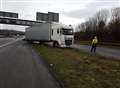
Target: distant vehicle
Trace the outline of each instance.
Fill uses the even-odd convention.
[[[43,23],[34,25],[30,27],[26,28],[25,36],[26,38],[24,39],[30,42],[37,41],[41,43],[42,42],[52,42],[54,47],[56,46],[61,47],[70,47],[73,43],[74,39],[73,34],[73,30],[72,26],[70,26],[59,23],[51,22],[53,23]]]

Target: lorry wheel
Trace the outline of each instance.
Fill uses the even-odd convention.
[[[56,41],[56,46],[59,47],[59,43],[57,42]]]
[[[54,48],[56,44],[54,43],[56,42],[53,42],[53,46]]]
[[[53,42],[53,47],[59,47],[59,43],[56,41]]]
[[[42,45],[42,42],[39,42],[39,45]]]
[[[28,43],[33,43],[33,41],[28,41]]]

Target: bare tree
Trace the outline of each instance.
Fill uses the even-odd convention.
[[[120,7],[112,9],[111,13],[112,11],[112,15],[111,20],[114,21],[120,21]]]
[[[109,11],[105,9],[103,10],[98,11],[95,15],[94,18],[96,21],[96,26],[99,28],[97,29],[102,28],[105,26],[108,19]]]
[[[103,10],[98,11],[94,16],[90,18],[85,22],[79,25],[80,30],[81,30],[78,34],[77,36],[79,36],[79,39],[84,40],[88,40],[92,37],[90,36],[98,35],[100,41],[103,42],[120,42],[120,7],[116,8],[115,8],[111,10],[111,14],[110,14],[109,13],[109,11],[105,9]],[[109,18],[110,20],[108,25],[108,20]],[[110,18],[110,16],[109,15],[111,15],[111,19]]]
[[[118,8],[111,9],[113,10],[111,11],[112,13],[111,19],[108,26],[109,28],[109,33],[111,37],[111,40],[114,41],[119,41],[120,43],[120,7]]]

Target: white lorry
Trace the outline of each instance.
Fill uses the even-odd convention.
[[[53,42],[53,46],[66,47],[70,47],[73,43],[74,42],[73,29],[71,26],[60,24],[62,23],[55,23],[51,22],[53,23],[43,23],[34,25],[27,28],[26,29],[25,35],[26,39],[25,37],[26,40],[31,42],[35,41],[42,42]]]

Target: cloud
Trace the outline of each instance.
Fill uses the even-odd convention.
[[[47,10],[45,8],[50,6],[51,5],[48,1],[48,3],[42,2],[26,1],[21,2],[23,1],[6,1],[8,0],[2,2],[2,8],[0,8],[4,11],[13,12],[19,13],[19,17],[23,19],[35,20],[36,16],[36,12],[47,12]]]
[[[108,9],[119,6],[119,2],[118,4],[119,0],[95,0],[93,1],[92,2],[87,4],[84,9],[83,7],[81,10],[81,8],[77,10],[75,10],[68,12],[63,12],[64,15],[75,18],[84,19],[88,19],[86,18],[90,17],[98,11],[98,10],[106,8],[104,9]]]
[[[82,22],[87,18],[91,16],[95,13],[96,13],[97,10],[104,8],[111,8],[116,6],[120,6],[120,0],[0,0],[0,10],[6,11],[19,13],[20,20],[21,19],[35,20],[36,18],[36,12],[43,12],[47,13],[49,11],[53,12],[57,12],[60,13],[60,21],[66,24],[77,24]],[[13,27],[14,26],[10,27],[13,28]],[[17,26],[14,27],[17,28]],[[5,27],[7,27],[6,25]]]
[[[74,25],[75,25],[85,21],[84,19],[80,19],[76,18],[68,17],[62,14],[60,16],[60,22],[65,23],[63,24],[71,25],[69,24]]]
[[[61,12],[69,12],[75,10],[79,8],[84,8],[86,3],[88,3],[93,0],[83,0],[85,1],[81,0],[3,0],[2,3],[2,10],[7,11],[19,13],[19,18],[23,19],[34,20],[36,19],[36,12],[45,12],[47,13],[49,11],[53,12],[57,12],[61,14],[63,13]],[[70,19],[73,19],[71,16]],[[66,18],[62,18],[64,19]],[[64,21],[66,20],[62,20]]]
[[[26,14],[30,14],[30,15],[27,16],[31,16],[29,17],[33,19],[33,18],[35,15],[32,16],[31,14],[35,14],[35,13],[39,11],[40,12],[45,12],[52,11],[61,13],[62,12],[69,12],[80,8],[84,8],[86,3],[88,3],[93,0],[2,0],[2,9],[6,11],[10,11],[17,12],[19,13],[21,18],[25,18],[26,18]],[[25,17],[24,16],[25,14]]]

